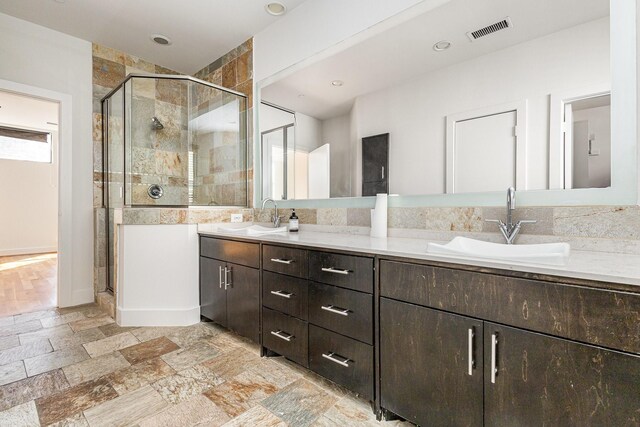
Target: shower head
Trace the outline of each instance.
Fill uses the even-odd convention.
[[[151,120],[153,129],[156,130],[160,130],[164,128],[164,125],[160,122],[158,118],[154,116]]]

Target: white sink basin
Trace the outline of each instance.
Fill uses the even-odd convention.
[[[427,253],[446,255],[453,255],[500,260],[505,260],[528,263],[559,265],[565,265],[571,251],[568,243],[562,243],[509,245],[505,244],[486,242],[463,237],[456,237],[451,242],[444,244],[428,243]]]
[[[286,233],[287,231],[287,226],[282,226],[277,228],[260,226],[261,225],[251,225],[249,226],[242,226],[238,227],[228,226],[218,226],[217,230],[223,232],[228,232],[240,234],[255,235]]]

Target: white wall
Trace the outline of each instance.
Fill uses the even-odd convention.
[[[0,125],[42,131],[51,132],[52,138],[51,146],[52,156],[52,163],[0,159],[0,224],[4,225],[0,234],[0,255],[30,254],[57,251],[58,178],[57,173],[58,166],[57,151],[58,139],[57,126],[47,124],[47,122],[57,123],[59,104],[32,98],[21,97],[0,90]]]
[[[0,13],[0,79],[67,95],[71,105],[62,104],[60,134],[60,211],[62,216],[59,221],[61,254],[59,259],[60,267],[60,293],[59,304],[64,307],[94,301],[93,280],[93,206],[92,173],[93,155],[92,132],[92,60],[91,43]],[[2,228],[12,225],[2,224]]]
[[[350,141],[351,127],[350,114],[349,114],[322,121],[322,144],[330,144],[330,197],[347,197],[351,195],[350,150]]]
[[[419,3],[426,8],[433,8],[449,0],[348,0],[323,0],[305,2],[282,17],[264,30],[254,36],[254,81],[258,82],[322,51],[396,14]]]
[[[119,225],[118,269],[118,279],[116,319],[120,326],[184,326],[198,323],[200,319],[198,268],[198,243],[197,224],[177,224],[175,225]]]
[[[528,98],[528,137],[527,160],[527,189],[545,189],[548,184],[548,152],[549,118],[549,94],[569,88],[578,88],[610,81],[609,36],[608,19],[602,19],[423,75],[414,81],[360,97],[356,101],[353,112],[357,128],[356,147],[352,149],[356,154],[352,166],[355,171],[360,168],[361,156],[359,148],[361,137],[390,132],[390,192],[405,195],[444,193],[445,188],[445,119],[447,115]],[[361,174],[357,173],[354,184],[357,196],[361,193]]]
[[[308,152],[312,151],[321,145],[322,137],[322,122],[316,118],[300,113],[296,113],[295,118],[295,146],[296,150],[301,149]]]

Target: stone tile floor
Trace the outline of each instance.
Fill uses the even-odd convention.
[[[211,323],[203,323],[183,328],[155,327],[127,328],[118,326],[95,305],[65,309],[54,309],[0,318],[0,426],[34,426],[45,425],[68,426],[255,426],[372,426],[405,424],[397,422],[377,423],[367,402],[360,400],[342,388],[282,358],[259,358],[259,347]]]

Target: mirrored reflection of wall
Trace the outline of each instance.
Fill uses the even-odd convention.
[[[525,147],[512,147],[519,168],[513,175],[525,174],[517,183],[518,190],[542,190],[550,188],[550,96],[568,89],[611,84],[610,63],[608,0],[590,0],[580,3],[542,1],[534,7],[530,1],[503,2],[452,0],[440,8],[292,73],[261,89],[262,98],[314,118],[322,123],[319,144],[331,142],[331,197],[360,196],[362,186],[362,138],[383,133],[390,133],[389,172],[391,193],[405,195],[441,194],[447,191],[446,143],[446,117],[480,109],[512,103],[527,102],[526,125],[514,124],[526,137]],[[483,187],[483,180],[495,182],[485,174],[502,173],[502,163],[479,138],[473,144],[475,161],[484,174],[481,178],[476,171],[464,179],[477,181],[470,191],[490,191],[496,188]],[[471,43],[462,29],[473,29],[510,15],[513,27]],[[452,40],[452,48],[436,53],[431,46],[440,39],[429,37],[446,37]],[[600,187],[607,180],[601,175],[586,185]],[[611,163],[604,153],[593,164]],[[343,82],[338,87],[331,84],[337,77]],[[545,26],[540,26],[538,18],[546,20]]]
[[[572,111],[572,131],[573,158],[572,183],[570,188],[605,188],[611,186],[611,109],[610,95],[576,101],[570,104]]]

